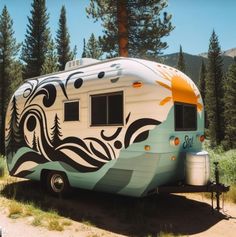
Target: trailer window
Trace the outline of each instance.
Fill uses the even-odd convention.
[[[175,107],[174,105],[175,111],[175,130],[178,131],[192,131],[197,130],[197,110],[195,105],[187,104],[175,103]]]
[[[64,105],[64,121],[78,121],[79,119],[79,101],[68,101],[70,102],[65,102]]]
[[[111,125],[123,125],[123,92],[116,92],[114,93],[105,94],[93,95],[91,97],[91,124],[92,126]]]

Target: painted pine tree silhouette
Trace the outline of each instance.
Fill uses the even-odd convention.
[[[33,150],[38,151],[37,142],[35,131],[33,135],[32,148]]]
[[[19,115],[17,106],[16,97],[14,96],[12,100],[11,112],[9,124],[8,123],[9,127],[8,129],[9,131],[6,138],[6,153],[9,154],[10,152],[15,153],[19,147],[21,140],[21,138],[19,128]]]
[[[51,141],[55,148],[60,143],[62,135],[61,133],[61,129],[59,119],[56,113],[54,121],[54,126],[50,129],[52,129],[52,134],[51,132],[52,137]]]

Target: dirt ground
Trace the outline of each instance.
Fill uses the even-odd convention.
[[[60,216],[71,219],[72,224],[62,232],[50,231],[42,227],[35,227],[30,224],[33,221],[28,217],[16,219],[11,219],[7,217],[8,211],[6,207],[0,206],[0,224],[3,233],[2,237],[55,237],[59,235],[62,237],[73,237],[77,236],[81,237],[118,236],[156,236],[160,231],[174,234],[174,235],[202,237],[217,237],[222,236],[231,237],[235,237],[236,229],[236,204],[225,202],[223,208],[219,214],[211,209],[211,200],[207,199],[203,194],[194,194],[156,195],[140,199],[137,199],[114,195],[81,190],[74,190],[67,199],[59,199],[51,197],[41,191],[39,184],[31,181],[24,181],[10,184],[0,193],[1,197],[10,198],[11,190],[16,190],[14,198],[22,202],[34,202],[46,211],[50,209],[56,210]]]

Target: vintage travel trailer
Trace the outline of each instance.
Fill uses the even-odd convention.
[[[184,74],[176,69],[159,63],[133,58],[115,58],[110,60],[100,61],[92,59],[84,59],[68,62],[64,71],[27,80],[15,92],[8,106],[6,118],[6,134],[5,141],[8,167],[10,175],[45,182],[50,190],[55,193],[64,193],[69,186],[92,190],[96,190],[138,197],[147,195],[158,188],[167,185],[174,185],[180,182],[190,185],[207,185],[209,178],[209,161],[207,153],[202,150],[202,143],[204,139],[204,114],[203,103],[199,91],[192,80]]]

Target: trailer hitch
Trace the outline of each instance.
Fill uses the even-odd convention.
[[[218,168],[219,163],[218,162],[214,162],[215,170],[214,172],[215,180],[214,182],[209,182],[209,183],[205,185],[197,186],[185,184],[168,186],[160,186],[155,189],[149,191],[147,194],[150,195],[157,193],[200,193],[202,192],[211,193],[211,199],[212,211],[214,208],[214,194],[215,192],[216,204],[216,210],[219,212],[221,208],[220,205],[220,197],[222,193],[226,193],[230,190],[230,186],[227,186],[221,183],[220,184],[219,175],[219,166]]]

